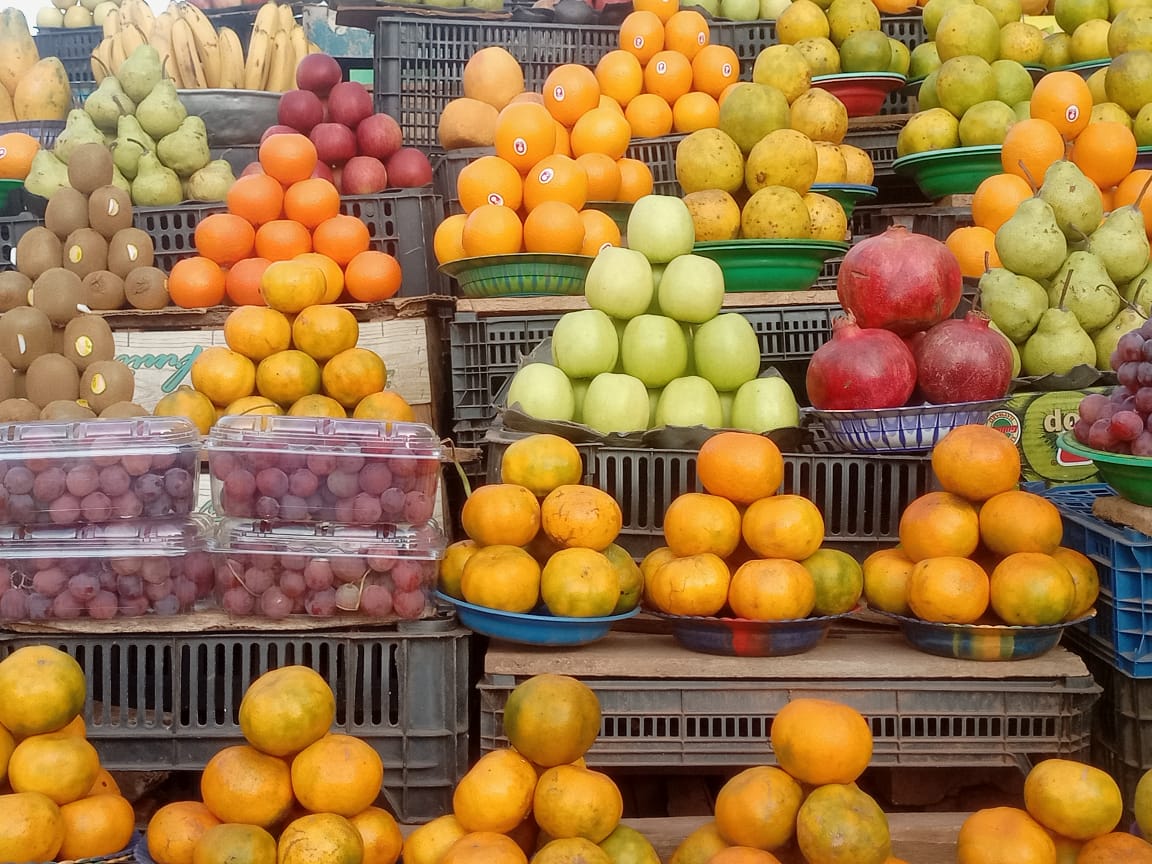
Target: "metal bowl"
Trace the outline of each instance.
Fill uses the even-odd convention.
[[[929,450],[945,435],[955,427],[968,424],[984,425],[991,413],[1008,401],[1006,397],[1002,399],[935,405],[928,404],[887,409],[865,410],[823,410],[812,408],[801,409],[803,416],[819,422],[835,445],[844,451],[859,453],[915,452]]]
[[[775,621],[750,620],[731,617],[693,616],[674,615],[652,611],[652,615],[670,623],[673,637],[681,645],[691,651],[724,656],[765,657],[787,656],[809,651],[823,640],[834,622],[851,614],[853,610],[844,614]]]
[[[201,116],[207,129],[209,148],[258,144],[261,136],[268,128],[277,124],[280,93],[250,90],[216,89],[184,89],[176,92],[189,114]]]
[[[1048,652],[1058,644],[1066,627],[1088,620],[1095,615],[1094,610],[1076,620],[1041,626],[1019,626],[1003,624],[972,624],[966,625],[930,622],[914,618],[873,610],[878,614],[897,621],[907,642],[920,651],[934,655],[964,660],[989,661],[1008,661],[1034,658]]]

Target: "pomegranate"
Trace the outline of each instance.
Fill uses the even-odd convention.
[[[853,246],[845,256],[838,273],[837,292],[841,305],[854,315],[861,328],[884,328],[903,336],[927,329],[949,317],[957,309],[962,293],[962,275],[956,258],[944,244],[930,237],[914,233],[901,226],[891,226],[882,234],[870,237]]]
[[[916,355],[919,388],[928,402],[936,404],[977,401],[1000,398],[1008,393],[1012,378],[1012,355],[1005,337],[989,328],[989,317],[980,311],[971,311],[961,319],[948,319],[932,327],[926,334]]]
[[[832,338],[813,353],[806,375],[806,388],[810,403],[817,409],[838,410],[876,409],[898,407],[905,404],[915,388],[917,372],[913,355],[902,339],[890,331],[877,328],[860,328],[852,315],[834,320]]]

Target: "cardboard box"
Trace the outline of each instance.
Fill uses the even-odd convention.
[[[1108,393],[1111,388],[1088,388],[1081,390],[1019,393],[1013,394],[1005,406],[990,415],[986,424],[1004,432],[1020,449],[1023,479],[1031,481],[1043,481],[1051,485],[1088,483],[1096,480],[1097,474],[1094,464],[1089,460],[1061,449],[1056,444],[1059,434],[1071,430],[1079,418],[1078,405],[1085,394],[1096,392]]]

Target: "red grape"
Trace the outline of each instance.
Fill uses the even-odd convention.
[[[387,464],[379,461],[373,461],[359,471],[359,485],[364,492],[378,496],[390,487],[392,482],[392,473]]]
[[[21,620],[28,617],[28,596],[23,590],[10,590],[0,596],[0,619],[9,620]]]
[[[17,465],[10,468],[4,479],[5,487],[11,495],[23,495],[31,493],[35,482],[35,474],[26,467]]]
[[[225,591],[221,598],[221,606],[229,613],[240,616],[246,616],[251,615],[255,607],[255,598],[242,587],[237,587]]]
[[[173,593],[173,584],[170,578],[158,583],[153,583],[145,582],[144,587],[144,595],[151,601],[155,603]]]
[[[1144,355],[1144,339],[1138,331],[1131,331],[1120,337],[1116,344],[1116,352],[1121,362],[1138,361],[1151,358]]]
[[[38,570],[33,576],[32,587],[38,594],[49,597],[55,597],[65,589],[68,579],[62,568],[55,567]]]
[[[334,556],[328,560],[336,581],[347,583],[360,581],[368,570],[364,560],[355,556]]]
[[[1123,410],[1115,413],[1110,419],[1109,433],[1118,441],[1131,441],[1137,438],[1144,430],[1144,421],[1136,411]]]
[[[1094,449],[1101,450],[1110,450],[1114,443],[1116,443],[1111,431],[1111,423],[1109,419],[1102,418],[1094,422],[1091,427],[1089,433],[1089,446]]]
[[[266,617],[275,619],[284,618],[291,614],[293,605],[292,600],[277,587],[273,585],[260,595],[260,610]]]
[[[66,476],[64,471],[57,467],[50,467],[35,476],[32,489],[32,497],[40,503],[47,504],[64,494],[66,490]]]
[[[279,577],[279,586],[283,593],[289,597],[294,599],[303,595],[307,592],[307,586],[302,571],[298,570],[281,570]]]
[[[68,492],[78,498],[82,498],[99,489],[99,470],[90,462],[82,462],[69,470],[66,476],[66,485]]]
[[[348,611],[358,611],[360,599],[361,590],[359,585],[355,583],[342,584],[336,591],[336,605],[339,610]]]
[[[108,495],[114,498],[127,492],[131,487],[132,479],[119,463],[101,469],[99,476],[99,486]]]
[[[405,499],[404,516],[406,522],[419,523],[425,522],[433,516],[434,502],[424,492],[415,490],[407,493]]]
[[[320,483],[317,475],[306,468],[301,468],[294,471],[289,478],[289,490],[292,495],[303,498],[307,498],[319,489]]]
[[[336,614],[336,592],[331,589],[325,589],[307,594],[305,600],[305,610],[307,614],[317,617],[327,617]]]
[[[424,576],[421,563],[410,561],[400,561],[393,568],[391,572],[393,581],[398,591],[414,591],[420,589]]]
[[[326,487],[338,498],[350,498],[355,496],[360,490],[358,474],[339,472],[335,472],[327,476]]]
[[[286,494],[289,490],[289,479],[287,473],[276,467],[268,467],[261,470],[256,476],[256,487],[261,495],[278,498]]]
[[[1132,455],[1144,457],[1152,457],[1152,432],[1145,429],[1136,439],[1131,442],[1131,451]]]
[[[96,491],[84,497],[80,503],[82,517],[86,522],[99,523],[107,521],[111,518],[114,511],[111,499],[104,492]]]
[[[1089,433],[1092,423],[1082,417],[1074,424],[1072,431],[1073,435],[1081,444],[1088,445],[1089,441]]]
[[[393,606],[396,613],[402,618],[410,620],[419,618],[424,614],[427,604],[427,597],[423,591],[414,591],[410,592],[398,592],[393,595]]]
[[[134,477],[142,475],[146,473],[150,470],[152,463],[151,456],[147,454],[132,454],[121,457],[121,463],[127,472]]]
[[[376,584],[365,585],[360,594],[360,605],[359,612],[366,615],[377,617],[389,616],[393,611],[393,597],[391,593],[385,586]]]
[[[51,616],[60,619],[72,619],[79,618],[84,610],[84,605],[69,592],[62,592],[54,597],[51,606]]]
[[[88,600],[86,605],[88,616],[93,619],[105,620],[113,618],[117,615],[119,604],[117,596],[112,592],[105,590],[101,590]]]
[[[141,559],[139,572],[143,580],[150,583],[157,584],[167,580],[172,575],[172,567],[169,559],[161,557],[151,557]]]
[[[307,586],[313,592],[322,591],[332,586],[334,579],[333,572],[327,561],[320,559],[312,559],[304,569],[304,575]]]
[[[1130,390],[1134,391],[1139,388],[1139,369],[1140,363],[1130,361],[1121,364],[1117,370],[1117,379],[1120,384]]]
[[[112,503],[114,514],[119,518],[132,518],[142,515],[143,511],[143,505],[138,496],[132,492],[127,492],[122,495],[113,498]]]
[[[97,594],[100,584],[98,577],[92,574],[87,574],[81,573],[71,577],[68,584],[68,591],[79,601],[84,602],[89,600]]]
[[[275,583],[275,574],[270,568],[253,566],[246,569],[241,580],[244,587],[251,593],[255,595],[260,595]]]

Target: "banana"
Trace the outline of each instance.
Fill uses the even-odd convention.
[[[166,11],[155,17],[153,30],[149,38],[149,42],[156,50],[164,66],[165,74],[179,86],[180,82],[176,64],[173,54],[171,32],[174,19],[171,13]]]
[[[178,3],[178,14],[186,22],[193,37],[195,51],[203,67],[205,79],[209,88],[216,88],[220,87],[221,71],[221,58],[216,30],[201,10],[189,3]]]
[[[109,68],[109,74],[117,74],[126,57],[123,40],[124,36],[124,31],[118,31],[110,37]]]
[[[141,0],[135,4],[134,13],[132,20],[144,35],[146,40],[149,39],[154,28],[155,15],[149,4]]]
[[[221,72],[218,86],[227,89],[235,89],[242,86],[244,74],[244,58],[243,49],[238,36],[235,31],[227,27],[221,27],[217,33],[220,52],[220,60]]]
[[[271,34],[275,31],[278,18],[277,4],[271,0],[267,0],[259,7],[253,26],[253,32],[258,28]]]
[[[100,83],[107,75],[112,74],[111,67],[111,37],[107,36],[92,51],[90,63],[96,85]]]
[[[293,84],[285,84],[290,78],[294,78],[294,68],[293,63],[294,55],[288,34],[282,30],[277,32],[273,38],[273,46],[269,77],[265,89],[272,92],[283,92],[288,89],[292,89]]]
[[[268,31],[255,24],[250,38],[244,72],[243,89],[256,90],[264,90],[267,82],[273,45],[272,39]]]
[[[295,25],[292,7],[287,4],[283,4],[276,7],[279,29],[288,34]]]
[[[118,9],[111,9],[107,14],[102,23],[102,33],[104,38],[109,38],[119,31],[120,27],[120,14]]]
[[[196,88],[203,89],[207,86],[203,67],[197,51],[193,34],[190,27],[185,19],[181,18],[174,22],[172,29],[172,41],[173,51],[180,78],[185,88]]]
[[[307,54],[313,54],[322,53],[321,48],[315,43],[309,40],[307,43]]]
[[[125,57],[131,56],[136,49],[147,42],[144,34],[139,27],[134,24],[129,24],[119,33],[119,38],[123,47]]]
[[[292,89],[295,85],[295,70],[299,63],[308,53],[308,43],[304,29],[299,24],[295,24],[290,32],[290,39],[293,55],[293,78],[287,89]]]

